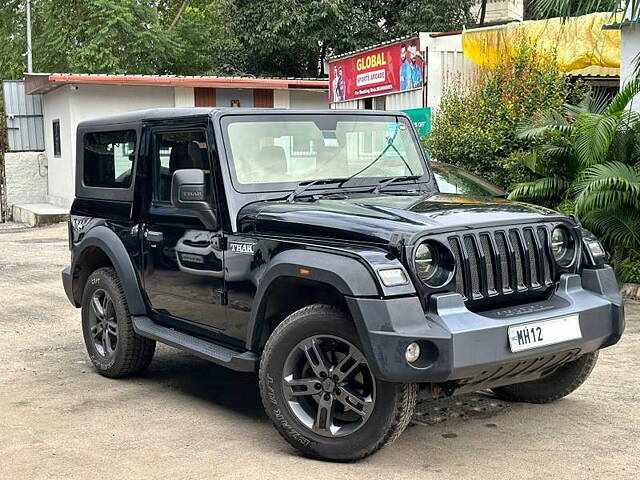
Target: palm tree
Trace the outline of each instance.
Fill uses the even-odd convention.
[[[519,136],[540,142],[524,159],[523,164],[542,177],[534,181],[518,184],[509,195],[510,199],[527,200],[554,206],[571,204],[571,208],[588,228],[592,229],[608,246],[621,252],[635,252],[640,255],[640,114],[628,109],[635,95],[640,93],[640,78],[630,82],[607,104],[602,97],[588,95],[579,105],[565,105],[562,109],[545,112],[519,128]]]

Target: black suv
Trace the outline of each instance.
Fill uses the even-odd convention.
[[[507,400],[544,403],[564,397],[583,383],[595,365],[599,349],[617,343],[624,329],[623,301],[601,245],[576,220],[544,208],[497,199],[440,194],[414,128],[407,116],[395,112],[258,110],[192,108],[139,111],[80,123],[77,133],[76,195],[69,223],[71,263],[62,273],[66,295],[81,311],[84,340],[94,367],[105,377],[120,377],[140,373],[151,363],[156,340],[238,371],[257,372],[265,410],[282,436],[306,455],[333,460],[361,459],[397,438],[410,421],[418,393],[435,398],[486,389]]]

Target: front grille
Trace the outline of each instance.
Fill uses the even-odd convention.
[[[456,291],[464,296],[466,300],[479,300],[496,296],[545,289],[553,284],[554,274],[548,244],[548,232],[545,226],[522,226],[498,231],[456,234],[448,239],[456,264],[456,272],[455,277]]]

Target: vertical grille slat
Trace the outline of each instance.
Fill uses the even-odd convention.
[[[496,282],[496,263],[495,254],[490,239],[489,234],[485,233],[480,234],[480,246],[483,254],[486,271],[486,279],[487,295],[494,295],[497,293]]]
[[[543,259],[543,266],[544,274],[543,274],[545,286],[552,285],[554,276],[553,266],[548,246],[549,244],[548,240],[547,231],[544,227],[538,227],[538,237],[540,242]]]
[[[469,236],[465,236],[463,242],[464,248],[468,257],[471,276],[471,293],[473,297],[477,297],[481,296],[481,278],[480,263],[477,250],[473,238]]]
[[[530,287],[538,287],[540,284],[539,278],[538,259],[537,257],[538,249],[535,241],[531,229],[525,229],[523,232],[526,247],[528,255],[528,261],[530,273],[529,275],[530,283]]]
[[[456,265],[455,277],[456,291],[464,296],[466,300],[480,300],[484,298],[542,289],[550,286],[554,283],[555,274],[548,244],[548,229],[542,226],[523,226],[510,228],[500,231],[484,231],[476,233],[466,233],[449,237],[448,240]]]
[[[523,249],[517,230],[510,230],[508,239],[511,244],[511,249],[513,250],[516,275],[516,288],[519,290],[523,290],[526,288],[525,283],[523,259]]]
[[[501,253],[501,273],[503,288],[502,293],[510,293],[513,289],[513,283],[511,282],[512,274],[512,266],[510,249],[508,248],[505,234],[502,232],[497,232],[495,237],[499,252]]]
[[[462,255],[458,239],[456,238],[450,238],[449,242],[453,255],[456,267],[455,272],[455,277],[456,291],[461,294],[466,298],[467,297],[466,293],[465,286],[462,263]]]

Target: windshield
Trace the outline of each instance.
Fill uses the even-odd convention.
[[[506,195],[506,191],[495,185],[465,170],[448,165],[439,164],[435,162],[431,162],[431,164],[438,187],[441,193],[448,193],[461,194],[475,196],[502,196]]]
[[[380,180],[400,176],[422,176],[426,172],[420,151],[408,121],[404,118],[390,115],[380,116],[318,114],[314,115],[286,115],[230,116],[223,119],[226,143],[235,181],[244,191],[263,190],[286,190],[294,188],[299,184],[324,179],[354,179],[348,184],[377,184]]]

